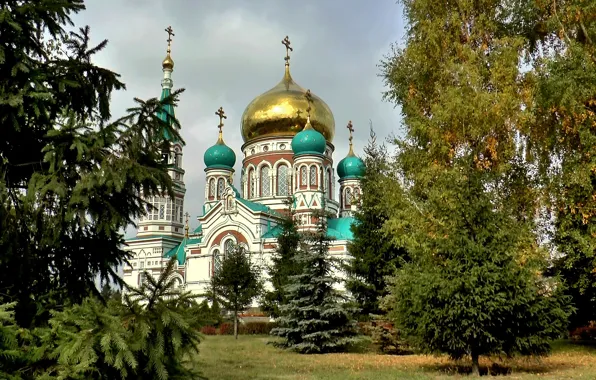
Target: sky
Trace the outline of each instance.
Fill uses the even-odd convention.
[[[73,17],[76,27],[90,25],[92,41],[109,40],[108,46],[94,58],[95,63],[118,73],[128,89],[112,94],[112,114],[115,118],[123,115],[135,97],[146,99],[160,96],[162,72],[161,63],[166,54],[167,34],[164,29],[169,26],[173,27],[172,57],[175,63],[173,75],[174,88],[185,88],[175,113],[182,126],[181,134],[186,143],[183,159],[186,186],[185,209],[191,214],[190,227],[198,226],[196,219],[202,212],[205,178],[203,156],[205,150],[216,142],[219,120],[214,112],[222,105],[228,117],[223,131],[226,144],[235,150],[237,157],[235,183],[239,185],[243,142],[240,131],[241,114],[252,99],[276,85],[283,78],[285,48],[280,42],[287,34],[292,44],[291,69],[293,79],[304,88],[308,88],[326,102],[334,114],[336,125],[334,162],[338,162],[348,153],[348,132],[345,126],[351,119],[355,129],[354,141],[356,153],[360,155],[368,137],[370,120],[379,139],[400,132],[400,109],[382,99],[384,85],[377,66],[384,55],[388,54],[392,43],[403,44],[404,26],[401,6],[393,0],[160,0],[90,0],[86,2],[87,10]],[[135,232],[129,228],[127,236]]]

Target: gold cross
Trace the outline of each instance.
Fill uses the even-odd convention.
[[[172,38],[170,37],[175,36],[175,35],[171,26],[167,26],[169,27],[164,30],[168,33],[168,40],[167,38],[168,45],[167,52],[170,53],[171,51],[171,46]]]
[[[186,237],[188,237],[189,229],[189,219],[190,215],[187,211],[184,215],[186,219],[185,220],[186,223],[185,228],[185,233]]]
[[[308,103],[307,111],[308,115],[309,117],[310,115],[312,99],[312,95],[310,89],[308,89],[304,95]]]
[[[215,115],[219,116],[220,121],[218,127],[221,134],[222,130],[222,129],[224,125],[223,123],[223,119],[227,119],[227,117],[224,112],[223,107],[221,107],[216,111]]]
[[[354,131],[353,125],[351,120],[350,120],[347,125],[347,129],[349,130],[349,139],[351,145],[353,137],[352,134]]]
[[[290,55],[289,57],[289,52],[294,50],[293,49],[290,45],[291,44],[288,36],[286,36],[281,42],[286,48],[286,56],[284,59],[289,66]]]

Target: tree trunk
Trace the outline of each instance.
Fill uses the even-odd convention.
[[[234,333],[235,339],[238,339],[238,312],[236,308],[234,311]]]
[[[478,352],[474,349],[473,349],[471,354],[472,360],[472,375],[479,376],[480,376],[479,367],[479,357]]]

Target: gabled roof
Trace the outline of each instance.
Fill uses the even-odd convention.
[[[184,265],[186,260],[186,251],[185,249],[187,245],[191,245],[200,243],[202,239],[200,238],[189,238],[185,237],[178,245],[170,250],[166,253],[165,253],[164,257],[169,258],[176,256],[179,265]]]

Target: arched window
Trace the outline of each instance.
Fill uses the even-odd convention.
[[[225,181],[223,178],[219,178],[217,184],[217,195],[218,199],[221,199],[225,188]]]
[[[346,207],[351,205],[352,201],[352,191],[349,187],[345,189],[345,205]]]
[[[306,166],[302,166],[300,170],[300,182],[301,186],[306,186],[307,184],[307,174],[308,174]]]
[[[327,171],[328,189],[328,197],[329,199],[333,199],[333,177],[331,169],[328,169]]]
[[[261,180],[261,196],[264,197],[269,196],[271,195],[270,176],[270,170],[268,166],[263,166],[261,169],[260,182]]]
[[[359,188],[355,188],[353,192],[353,196],[354,202],[357,202],[360,198],[360,190]]]
[[[235,246],[234,242],[231,240],[227,240],[225,243],[224,247],[225,251],[225,255],[226,257],[232,253],[233,253]]]
[[[214,272],[218,272],[221,267],[222,258],[219,250],[217,249],[213,251],[213,257],[214,269],[213,267]]]
[[[249,199],[255,197],[255,192],[254,173],[254,169],[251,168],[248,173],[247,184],[248,182],[248,193]]]
[[[285,196],[289,196],[289,186],[288,165],[279,165],[277,169],[277,195]]]
[[[317,184],[317,169],[314,165],[310,167],[310,185],[312,186],[316,186]]]
[[[216,186],[215,185],[215,179],[213,178],[212,177],[209,181],[209,199],[214,199],[215,195]]]

